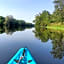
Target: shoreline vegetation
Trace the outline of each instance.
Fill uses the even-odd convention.
[[[48,11],[44,10],[44,11],[40,13],[35,16],[35,20],[32,21],[35,23],[35,28],[39,27],[42,28],[54,29],[57,30],[55,29],[60,30],[64,30],[64,4],[62,0],[54,0],[54,2],[53,2],[55,5],[55,9],[53,13],[52,14]]]
[[[48,26],[45,28],[50,29],[60,30],[64,30],[64,27],[54,26]]]
[[[14,17],[10,15],[5,17],[1,16],[0,17],[0,34],[5,32],[7,34],[11,34],[16,31],[22,31],[27,28],[31,28],[34,27],[34,24],[25,22],[24,20],[18,20],[14,18],[12,18]]]
[[[12,17],[14,16],[10,15],[5,17],[1,16],[0,17],[0,26],[4,26],[3,25],[10,27],[11,26],[12,27],[13,26],[17,27],[18,26],[27,26],[25,27],[35,26],[31,23],[28,23],[23,20],[18,20]]]
[[[64,24],[58,23],[52,23],[47,26],[46,27],[47,29],[51,29],[60,30],[64,30]]]
[[[51,13],[45,10],[41,13],[40,13],[35,16],[35,20],[33,21],[35,24],[35,30],[33,32],[35,33],[35,37],[39,39],[39,41],[40,39],[42,43],[47,43],[50,39],[52,42],[51,41],[52,45],[52,51],[50,52],[53,56],[53,57],[57,59],[62,59],[64,57],[63,53],[64,55],[64,1],[62,0],[54,0],[55,5],[55,9],[53,13],[51,14],[49,14]]]

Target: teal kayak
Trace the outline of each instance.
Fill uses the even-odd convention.
[[[33,57],[32,56],[30,52],[27,48],[23,48],[19,49],[19,50],[11,59],[8,63],[9,64],[37,64]]]

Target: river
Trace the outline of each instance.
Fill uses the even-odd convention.
[[[53,53],[51,55],[51,52],[53,48],[52,40],[49,38],[46,42],[42,42],[40,38],[35,37],[35,33],[32,31],[36,30],[33,28],[31,29],[26,29],[23,31],[18,31],[14,32],[11,34],[4,33],[0,34],[0,64],[7,64],[9,61],[15,54],[20,48],[27,47],[30,51],[32,55],[37,63],[38,64],[63,64],[64,62],[64,57],[60,58],[56,56],[56,58]],[[61,54],[60,55],[58,51],[57,55],[58,54],[59,57]],[[61,51],[60,53],[62,53]]]

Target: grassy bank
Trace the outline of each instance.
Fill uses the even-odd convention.
[[[51,29],[60,30],[64,30],[64,24],[58,23],[53,23],[49,24],[46,28]]]
[[[64,25],[62,26],[48,26],[45,28],[51,29],[60,30],[64,30]]]

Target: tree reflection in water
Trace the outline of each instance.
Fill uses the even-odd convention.
[[[1,26],[0,27],[0,34],[4,33],[12,35],[13,33],[14,32],[19,31],[23,31],[27,28],[28,29],[34,27],[32,26],[26,26],[28,27],[24,26],[21,26],[13,27]]]
[[[59,29],[59,31],[57,30],[45,29],[44,29],[40,27],[36,27],[34,32],[36,37],[42,41],[43,43],[48,41],[50,38],[52,41],[52,46],[53,44],[52,51],[50,53],[52,54],[54,58],[62,59],[64,55],[64,31],[60,31]]]

